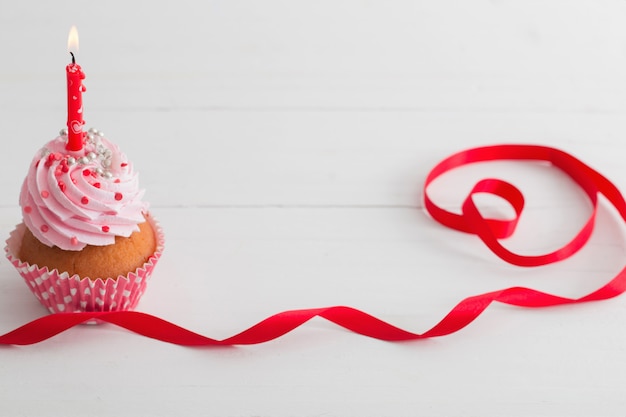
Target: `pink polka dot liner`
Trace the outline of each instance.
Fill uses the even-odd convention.
[[[133,310],[146,289],[147,282],[151,275],[162,253],[164,246],[164,237],[162,229],[153,217],[148,213],[145,218],[154,229],[157,239],[157,246],[155,252],[143,266],[125,276],[120,276],[116,279],[109,278],[92,280],[88,278],[81,278],[76,274],[71,276],[66,272],[59,273],[56,269],[49,271],[47,267],[40,268],[36,265],[21,261],[16,255],[19,251],[26,228],[23,223],[17,225],[6,242],[5,252],[7,257],[25,281],[31,291],[48,311],[52,313],[115,311]]]

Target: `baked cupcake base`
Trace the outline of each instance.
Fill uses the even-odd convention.
[[[156,249],[153,255],[140,267],[124,276],[120,275],[116,278],[99,279],[92,279],[75,274],[71,276],[66,272],[60,272],[56,269],[50,270],[46,267],[41,267],[21,261],[18,256],[27,227],[22,223],[15,227],[6,243],[5,251],[7,257],[25,281],[29,288],[41,303],[52,313],[115,311],[131,310],[135,308],[146,287],[149,278],[162,253],[164,245],[164,238],[162,230],[154,218],[148,212],[145,219],[153,229],[156,240]]]

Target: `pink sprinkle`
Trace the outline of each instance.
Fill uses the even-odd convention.
[[[75,246],[78,245],[78,240],[75,236],[70,239],[70,243]]]
[[[24,208],[24,212],[28,214],[30,214],[32,211],[32,207],[30,206],[25,206]]]
[[[94,187],[99,188],[101,187],[101,184],[98,182],[96,182],[92,184]]]
[[[41,197],[44,198],[44,199],[49,197],[49,192],[47,190],[43,190],[42,192],[41,190]]]
[[[49,228],[48,225],[44,224],[42,226],[41,224],[40,230],[44,233],[48,232]]]
[[[84,171],[83,169],[83,175],[85,176],[89,176],[91,175],[91,171],[89,169],[85,169]]]
[[[88,197],[84,196],[81,198],[81,202],[83,205],[87,205],[89,202],[89,201]]]
[[[116,194],[115,192],[115,200],[119,201],[123,199],[123,197],[122,193],[117,192]]]
[[[129,165],[125,162],[124,162],[119,165],[123,168]]]
[[[119,178],[117,179],[115,179],[114,183],[120,183],[121,181]]]
[[[102,231],[106,233],[109,232],[110,229],[109,226],[104,225],[103,227],[102,225]]]
[[[59,187],[62,192],[65,192],[66,188],[66,186],[63,181],[59,181],[58,184]]]

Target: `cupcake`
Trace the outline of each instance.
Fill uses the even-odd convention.
[[[46,144],[34,157],[22,186],[19,200],[22,211],[23,221],[11,234],[5,249],[8,258],[22,276],[33,293],[50,312],[101,311],[129,310],[136,306],[163,248],[163,237],[161,229],[148,212],[148,204],[141,199],[145,192],[138,187],[138,178],[126,156],[97,130],[91,129],[84,136],[81,150],[75,151],[68,150],[66,132]]]

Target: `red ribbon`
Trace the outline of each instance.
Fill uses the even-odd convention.
[[[521,266],[538,266],[560,261],[574,254],[586,244],[593,230],[598,202],[598,194],[604,195],[626,222],[626,203],[620,191],[606,178],[576,158],[562,151],[549,147],[529,145],[497,145],[466,150],[450,156],[435,166],[426,178],[424,189],[425,208],[433,218],[444,225],[460,231],[476,234],[495,254],[507,262]],[[494,301],[522,307],[543,307],[603,300],[617,296],[626,290],[626,266],[609,282],[595,291],[579,298],[567,298],[522,287],[513,287],[469,297],[461,301],[438,323],[425,333],[417,334],[396,327],[357,309],[341,306],[287,311],[271,316],[238,334],[223,340],[211,339],[151,315],[133,311],[53,314],[35,320],[0,337],[0,344],[25,345],[38,343],[84,322],[95,319],[116,325],[141,335],[166,342],[187,346],[240,345],[263,343],[277,338],[295,329],[314,317],[321,317],[358,334],[388,341],[404,341],[445,335],[458,331],[473,321]],[[523,195],[515,186],[498,179],[484,179],[475,185],[463,203],[460,215],[445,210],[433,203],[427,192],[428,185],[439,176],[455,168],[468,164],[496,160],[546,161],[563,171],[584,190],[594,207],[590,217],[575,237],[560,249],[541,256],[525,256],[513,253],[500,244],[499,240],[510,236],[514,231],[524,205]],[[477,193],[490,193],[506,200],[516,213],[514,218],[507,220],[484,218],[474,203],[473,196]]]

